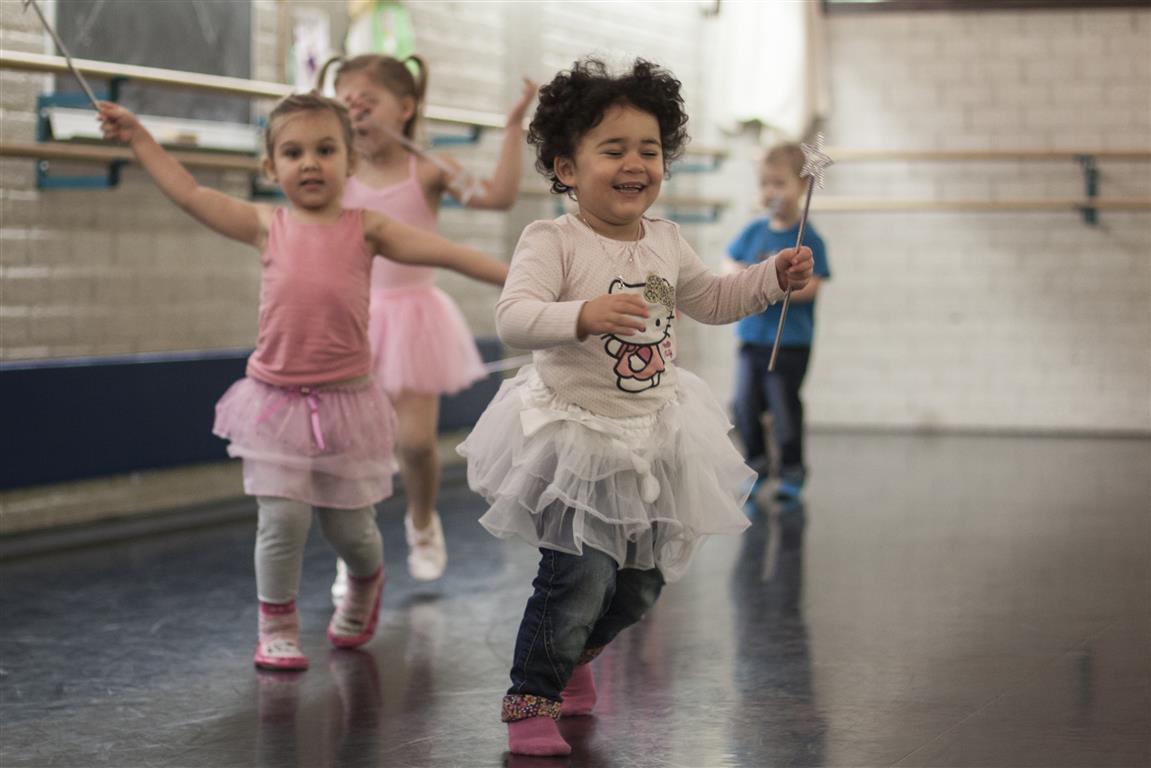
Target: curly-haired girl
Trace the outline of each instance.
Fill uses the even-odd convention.
[[[809,280],[812,268],[810,249],[786,250],[742,272],[720,278],[710,273],[671,221],[646,217],[672,160],[680,155],[688,138],[679,80],[654,64],[638,59],[627,73],[615,77],[597,60],[584,60],[543,86],[528,138],[537,149],[537,166],[557,191],[578,201],[578,213],[528,225],[519,241],[497,309],[498,334],[510,346],[534,350],[534,360],[503,386],[459,451],[469,459],[468,483],[492,504],[480,522],[497,537],[520,536],[543,554],[517,637],[509,688],[501,709],[513,754],[560,755],[571,751],[554,722],[560,715],[590,715],[596,696],[589,663],[622,630],[639,620],[667,582],[680,578],[700,540],[711,533],[737,533],[748,525],[741,508],[753,475],[727,437],[729,422],[702,380],[674,366],[677,309],[707,324],[729,323],[756,312]]]

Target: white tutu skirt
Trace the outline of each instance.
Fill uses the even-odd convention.
[[[395,415],[389,400],[371,380],[343,387],[287,388],[274,386],[246,377],[233,384],[216,405],[215,434],[230,441],[228,454],[243,459],[244,493],[255,496],[278,496],[328,508],[358,509],[390,497],[396,465],[393,453]]]
[[[651,415],[616,419],[600,416],[558,398],[541,380],[532,364],[504,383],[458,451],[468,459],[468,484],[492,505],[479,522],[491,533],[502,538],[517,536],[536,546],[580,555],[586,545],[612,556],[621,568],[658,569],[669,583],[683,576],[698,545],[709,534],[737,534],[750,525],[742,509],[755,475],[728,438],[730,423],[704,382],[680,368],[678,398]]]
[[[470,329],[460,309],[448,295],[434,285],[418,285],[372,293],[369,332],[374,363],[374,376],[387,394],[394,396],[404,391],[432,394],[453,394],[463,390],[487,375]]]

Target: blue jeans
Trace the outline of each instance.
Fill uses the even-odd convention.
[[[771,411],[773,436],[780,451],[780,471],[783,478],[802,482],[804,473],[804,409],[800,391],[808,365],[811,347],[780,347],[775,372],[768,372],[772,346],[746,343],[740,347],[733,410],[734,423],[744,448],[748,465],[762,477],[770,475],[770,459],[762,418],[765,411]]]
[[[562,692],[577,663],[591,659],[622,630],[639,621],[661,592],[665,581],[658,570],[620,569],[613,557],[586,546],[582,556],[541,548],[541,561],[517,636],[511,675],[512,684],[505,697],[502,720],[509,721],[540,715],[558,717]]]

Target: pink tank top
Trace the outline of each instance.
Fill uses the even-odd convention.
[[[330,383],[367,375],[370,371],[370,352],[368,336],[370,265],[373,260],[364,241],[363,210],[346,208],[335,223],[311,223],[298,221],[287,208],[277,208],[274,214],[262,260],[258,339],[256,349],[248,360],[247,372],[250,377],[278,386],[297,386]]]
[[[396,219],[405,224],[434,233],[436,226],[436,215],[428,205],[427,200],[416,173],[416,157],[413,153],[409,160],[409,175],[405,180],[384,188],[373,188],[352,177],[346,185],[342,201],[345,208],[361,208],[382,213]],[[372,267],[372,292],[386,292],[390,290],[433,285],[435,277],[435,267],[403,265],[386,258],[375,258]]]

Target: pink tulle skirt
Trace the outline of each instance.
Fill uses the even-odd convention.
[[[486,376],[472,333],[459,308],[447,294],[433,285],[423,285],[372,293],[369,328],[375,377],[385,392],[392,396],[404,391],[434,394],[454,394]]]
[[[396,470],[393,452],[395,414],[389,400],[370,379],[343,386],[312,388],[281,388],[250,378],[244,378],[234,383],[218,402],[213,433],[230,441],[229,455],[243,459],[244,490],[248,495],[285,497],[321,507],[358,509],[375,503],[392,495],[392,477]]]

